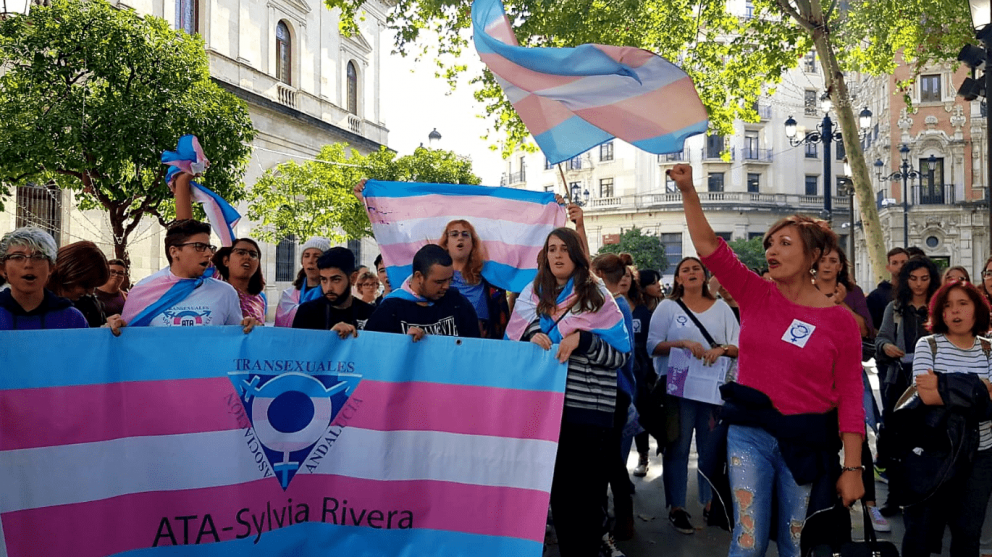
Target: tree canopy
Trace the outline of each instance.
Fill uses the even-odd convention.
[[[892,73],[898,52],[917,71],[929,62],[952,60],[963,44],[974,39],[967,3],[960,0],[830,0],[752,0],[749,14],[730,13],[726,0],[558,0],[504,0],[504,6],[521,46],[576,46],[587,42],[645,48],[679,64],[692,78],[710,116],[711,133],[732,135],[734,120],[758,121],[755,100],[774,89],[788,70],[796,67],[800,59],[815,47],[845,139],[873,266],[878,275],[884,272],[884,245],[870,186],[870,174],[859,149],[857,121],[843,72]],[[386,22],[394,32],[398,52],[435,60],[438,75],[454,85],[457,76],[468,69],[459,55],[475,55],[468,50],[471,25],[471,0],[398,0]],[[485,113],[502,137],[505,155],[526,143],[526,130],[489,71],[485,70],[471,78],[476,98],[485,104]],[[355,30],[364,0],[324,0],[329,7],[342,9],[341,27],[346,33]]]
[[[286,162],[265,173],[252,188],[248,217],[259,223],[252,233],[259,240],[276,243],[292,235],[298,238],[322,236],[338,241],[372,236],[371,226],[364,208],[352,194],[353,187],[361,178],[370,177],[378,180],[462,184],[479,184],[482,180],[473,173],[470,161],[449,151],[419,147],[410,155],[398,157],[396,153],[385,148],[365,156],[343,143],[324,146],[315,160],[302,163]]]
[[[635,227],[622,233],[618,244],[604,244],[596,254],[611,253],[615,254],[628,253],[632,256],[634,264],[639,270],[655,270],[663,273],[669,266],[664,247],[657,236],[646,234],[640,229]]]
[[[211,81],[203,40],[172,29],[165,20],[114,7],[104,0],[54,0],[50,6],[33,6],[29,15],[0,20],[0,109],[0,199],[10,194],[10,186],[34,183],[52,183],[74,192],[81,209],[102,208],[108,212],[117,257],[126,258],[128,240],[144,216],[152,216],[165,226],[175,215],[168,187],[163,182],[166,167],[159,162],[163,151],[176,148],[179,137],[188,133],[197,135],[212,166],[202,183],[234,204],[246,196],[241,182],[254,133],[246,105]]]
[[[762,244],[762,238],[757,237],[750,240],[738,239],[728,242],[729,247],[734,251],[740,261],[746,266],[751,269],[767,267],[767,261],[765,257],[765,250]]]

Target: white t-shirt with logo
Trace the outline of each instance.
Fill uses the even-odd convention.
[[[652,315],[649,327],[646,347],[649,354],[653,354],[655,347],[661,342],[688,340],[702,344],[704,348],[709,349],[709,343],[699,329],[674,300],[666,299],[661,302]],[[740,327],[731,309],[723,300],[717,299],[709,309],[701,313],[693,313],[710,334],[716,343],[722,345],[737,345],[739,340]],[[660,376],[667,376],[668,356],[664,356],[653,356],[656,373]]]
[[[180,302],[152,318],[149,327],[240,325],[243,318],[237,291],[229,284],[213,278],[208,278],[188,296]],[[168,267],[144,280],[152,280],[162,274],[172,273]],[[135,288],[141,287],[139,283]]]

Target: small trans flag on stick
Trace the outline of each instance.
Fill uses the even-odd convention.
[[[224,199],[212,191],[191,180],[190,184],[192,200],[201,203],[212,227],[219,237],[223,246],[231,246],[236,237],[233,230],[242,216]],[[165,151],[161,158],[162,163],[170,166],[165,179],[168,186],[174,191],[174,181],[178,173],[184,172],[194,175],[202,174],[211,163],[206,158],[197,138],[193,135],[186,135],[180,138],[176,151]]]
[[[661,154],[681,151],[686,137],[706,132],[708,125],[707,113],[689,76],[676,65],[648,51],[636,48],[589,44],[572,48],[526,47],[519,46],[500,0],[475,0],[472,7],[474,38],[477,50],[550,163],[554,164],[569,159],[613,138],[622,139],[647,152]]]

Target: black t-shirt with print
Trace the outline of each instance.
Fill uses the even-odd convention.
[[[371,305],[359,299],[353,297],[350,307],[341,309],[332,306],[326,298],[322,296],[320,298],[301,304],[298,309],[292,325],[293,328],[321,330],[329,330],[338,323],[344,322],[363,330],[375,308]]]
[[[430,335],[434,335],[479,338],[480,332],[476,313],[471,303],[463,295],[453,288],[449,288],[444,297],[429,306],[423,306],[415,302],[395,297],[387,297],[377,306],[365,329],[371,331],[405,334],[410,327],[419,327]]]

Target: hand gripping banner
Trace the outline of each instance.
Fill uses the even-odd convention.
[[[431,336],[414,345],[407,336],[363,332],[345,341],[325,332],[263,327],[245,336],[238,327],[128,329],[117,339],[107,329],[7,332],[0,344],[4,373],[0,375],[0,554],[12,557],[195,556],[415,556],[439,554],[468,557],[541,555],[563,401],[566,367],[534,344]]]

